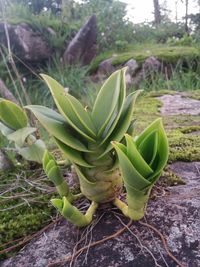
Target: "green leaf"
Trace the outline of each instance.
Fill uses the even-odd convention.
[[[66,121],[61,115],[54,111],[48,108],[40,106],[27,106],[27,108],[31,110],[46,130],[52,135],[65,144],[79,151],[89,152],[89,151],[83,143],[73,136],[73,135],[70,131],[69,126],[66,122]]]
[[[167,163],[169,153],[169,149],[168,140],[165,131],[163,127],[162,122],[161,122],[159,126],[158,133],[158,144],[157,155],[155,159],[155,163],[156,163],[154,167],[154,177],[150,177],[149,180],[154,180],[157,175],[162,172],[163,169]],[[154,165],[154,162],[151,164]]]
[[[117,153],[118,154],[120,167],[122,171],[123,175],[124,182],[130,186],[133,187],[138,190],[142,190],[151,184],[148,180],[144,179],[144,178],[134,167],[129,159],[125,153],[121,150],[116,142],[113,142],[113,145]]]
[[[148,127],[144,129],[142,133],[138,136],[137,137],[135,140],[137,147],[139,147],[141,142],[143,142],[143,141],[146,137],[157,129],[159,128],[162,123],[162,120],[163,119],[159,118],[157,119],[151,123]]]
[[[125,76],[126,68],[125,68],[121,70],[121,84],[119,97],[118,102],[108,124],[107,125],[103,133],[102,138],[103,139],[100,145],[104,144],[108,138],[112,133],[116,126],[119,120],[122,113],[125,100],[126,89]]]
[[[103,153],[101,154],[99,158],[103,157],[106,154],[112,149],[112,146],[111,141],[115,141],[120,142],[124,135],[128,129],[132,120],[132,118],[135,102],[137,97],[140,93],[141,91],[138,90],[138,91],[131,93],[126,99],[124,107],[120,118],[119,121],[116,126],[115,129],[107,141],[107,147]]]
[[[147,164],[151,165],[155,158],[157,153],[158,139],[158,132],[156,128],[155,131],[152,132],[148,134],[140,144],[138,147],[138,150],[141,155],[147,163]]]
[[[62,199],[51,199],[51,202],[54,207],[58,209],[60,213],[62,213],[63,205],[64,204]]]
[[[80,168],[76,165],[74,165],[74,166],[79,178],[81,191],[83,192],[87,192],[87,196],[93,196],[90,198],[96,197],[98,200],[98,197],[102,197],[102,194],[106,194],[105,193],[108,189],[109,191],[110,185],[107,181],[102,180],[102,181],[95,182],[88,179],[87,178]]]
[[[43,157],[43,169],[46,170],[47,165],[50,160],[54,160],[54,158],[52,154],[50,154],[48,150],[45,150]]]
[[[43,74],[41,75],[47,84],[51,92],[59,111],[66,119],[69,124],[77,131],[88,140],[90,141],[94,141],[94,139],[87,133],[88,131],[82,123],[82,122],[86,116],[87,117],[89,122],[89,120],[90,120],[88,115],[86,115],[87,113],[82,106],[79,103],[79,107],[81,106],[82,108],[77,112],[74,111],[74,107],[72,107],[71,99],[69,98],[67,93],[65,93],[64,89],[59,83],[49,76]],[[82,120],[80,120],[80,118],[77,114],[81,115],[80,114],[80,113],[84,113],[84,115],[82,115]],[[76,102],[76,106],[77,108],[77,104]]]
[[[42,159],[44,154],[45,149],[46,149],[45,145],[42,140],[37,140],[35,143],[30,146],[18,149],[20,155],[21,155],[26,159],[30,161],[34,161],[40,163],[42,163]]]
[[[55,185],[56,186],[57,186],[63,183],[63,178],[60,171],[59,167],[54,165],[49,171],[47,177],[48,175],[48,177]]]
[[[168,140],[165,131],[163,127],[162,120],[160,117],[159,119],[157,119],[146,128],[136,139],[136,144],[139,150],[140,148],[144,151],[146,150],[146,155],[151,152],[151,160],[149,157],[150,165],[151,163],[151,168],[155,171],[153,175],[155,176],[159,173],[160,173],[166,164],[168,159],[169,150],[168,145]],[[156,136],[155,132],[157,132],[157,137],[154,136]],[[156,149],[156,154],[155,152]]]
[[[135,119],[133,120],[132,120],[129,127],[127,131],[127,135],[128,134],[131,136],[133,136],[133,134],[135,126],[137,120]]]
[[[26,127],[19,129],[15,131],[10,134],[7,135],[7,139],[11,141],[15,142],[15,144],[19,147],[25,146],[24,145],[25,141],[28,136],[33,133],[37,130],[37,128],[29,127]]]
[[[103,85],[98,94],[92,111],[92,118],[98,130],[98,135],[101,135],[102,132],[105,128],[109,121],[118,102],[119,94],[120,94],[121,70],[117,70],[119,71],[114,72],[106,81]]]
[[[80,227],[86,226],[87,225],[91,222],[93,213],[91,211],[91,215],[90,213],[85,215],[80,212],[76,207],[71,204],[69,200],[65,197],[62,198],[64,199],[53,199],[51,200],[52,204],[56,207],[65,218],[72,223]]]
[[[28,119],[23,109],[14,103],[8,100],[4,100],[0,101],[0,121],[1,121],[8,127],[14,130],[18,130],[18,129],[26,127],[28,123]]]
[[[0,130],[3,135],[6,136],[14,132],[15,131],[11,129],[2,123],[0,121]]]
[[[138,151],[132,137],[126,134],[125,136],[127,145],[127,156],[136,170],[145,178],[153,174],[153,171],[145,161],[141,155]]]
[[[48,174],[51,169],[55,166],[55,160],[54,159],[50,159],[47,164],[45,168],[45,169],[46,174]]]
[[[58,139],[54,138],[57,145],[63,152],[69,160],[73,163],[77,164],[81,166],[88,167],[93,167],[93,166],[87,163],[83,158],[82,153],[74,149],[73,149],[60,141]]]
[[[84,187],[92,188],[92,193],[95,188],[96,184],[96,182],[94,181],[92,181],[86,178],[86,177],[81,170],[81,169],[78,165],[74,164],[74,167],[79,178],[81,186]]]
[[[74,97],[69,94],[66,95],[66,96],[70,102],[72,107],[72,108],[76,114],[82,124],[85,128],[87,130],[88,134],[91,134],[94,139],[96,136],[96,129],[92,121],[90,113],[89,113],[85,110],[80,102]]]

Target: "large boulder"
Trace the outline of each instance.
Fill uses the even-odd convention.
[[[143,64],[142,69],[144,77],[145,78],[160,71],[161,69],[161,64],[160,62],[156,57],[152,56],[148,58],[147,58]]]
[[[7,24],[7,28],[12,52],[18,57],[22,60],[30,62],[40,62],[48,59],[51,55],[52,51],[50,47],[43,37],[40,33],[32,29],[28,24],[22,23],[23,24],[15,25],[11,25]],[[8,42],[5,32],[5,28],[4,23],[0,23],[0,43],[6,46],[7,48],[7,40]]]
[[[97,51],[97,27],[96,16],[94,15],[89,18],[89,19],[86,23],[79,31],[71,41],[68,46],[63,56],[64,62],[68,64],[73,64],[80,63],[81,65],[85,65],[89,64],[96,55]]]
[[[115,71],[115,69],[113,65],[112,64],[113,58],[109,58],[105,60],[104,60],[99,64],[98,71],[98,75],[103,76],[108,76]]]
[[[132,59],[131,59],[127,61],[124,66],[127,66],[128,67],[127,72],[132,76],[134,76],[138,70],[139,69],[139,65],[136,60]]]

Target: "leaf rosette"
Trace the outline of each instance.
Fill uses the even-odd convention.
[[[11,101],[0,98],[0,130],[5,137],[10,141],[14,143],[18,153],[27,160],[42,163],[43,154],[46,148],[44,143],[41,139],[36,139],[33,133],[37,131],[37,128],[29,126],[28,118],[24,110],[20,106],[16,104]]]
[[[126,134],[125,137],[126,141],[126,145],[120,144],[122,143],[112,142],[112,143],[118,155],[119,160],[119,164],[123,175],[123,178],[127,193],[127,200],[128,206],[121,204],[119,200],[115,200],[115,205],[122,205],[123,212],[128,216],[135,220],[141,219],[144,215],[145,209],[149,196],[151,190],[156,181],[158,180],[162,173],[162,171],[166,164],[168,159],[168,144],[167,137],[165,131],[163,127],[162,120],[159,118],[147,127],[139,136],[134,139],[130,135]]]
[[[132,124],[133,118],[133,111],[136,98],[140,91],[129,94],[126,98],[125,74],[126,68],[115,72],[105,81],[98,94],[93,107],[91,110],[85,108],[75,97],[65,92],[64,87],[48,75],[41,74],[49,88],[53,97],[59,113],[46,107],[34,105],[25,107],[31,110],[40,122],[53,137],[57,145],[74,166],[79,177],[81,190],[86,197],[91,200],[99,203],[111,201],[117,197],[121,191],[122,186],[122,182],[117,165],[117,160],[111,142],[113,140],[120,142]]]

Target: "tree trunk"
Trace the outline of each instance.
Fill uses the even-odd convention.
[[[189,34],[188,23],[188,8],[189,0],[185,0],[185,31],[188,35]]]
[[[159,0],[153,0],[154,8],[154,17],[155,25],[159,25],[161,22],[161,14],[160,9]]]
[[[9,90],[1,79],[0,80],[0,96],[13,102],[17,104],[19,104],[16,98],[15,97]]]

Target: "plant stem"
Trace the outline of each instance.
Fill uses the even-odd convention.
[[[128,207],[124,202],[117,198],[113,201],[113,203],[114,205],[119,208],[126,217],[129,217],[128,212]]]

